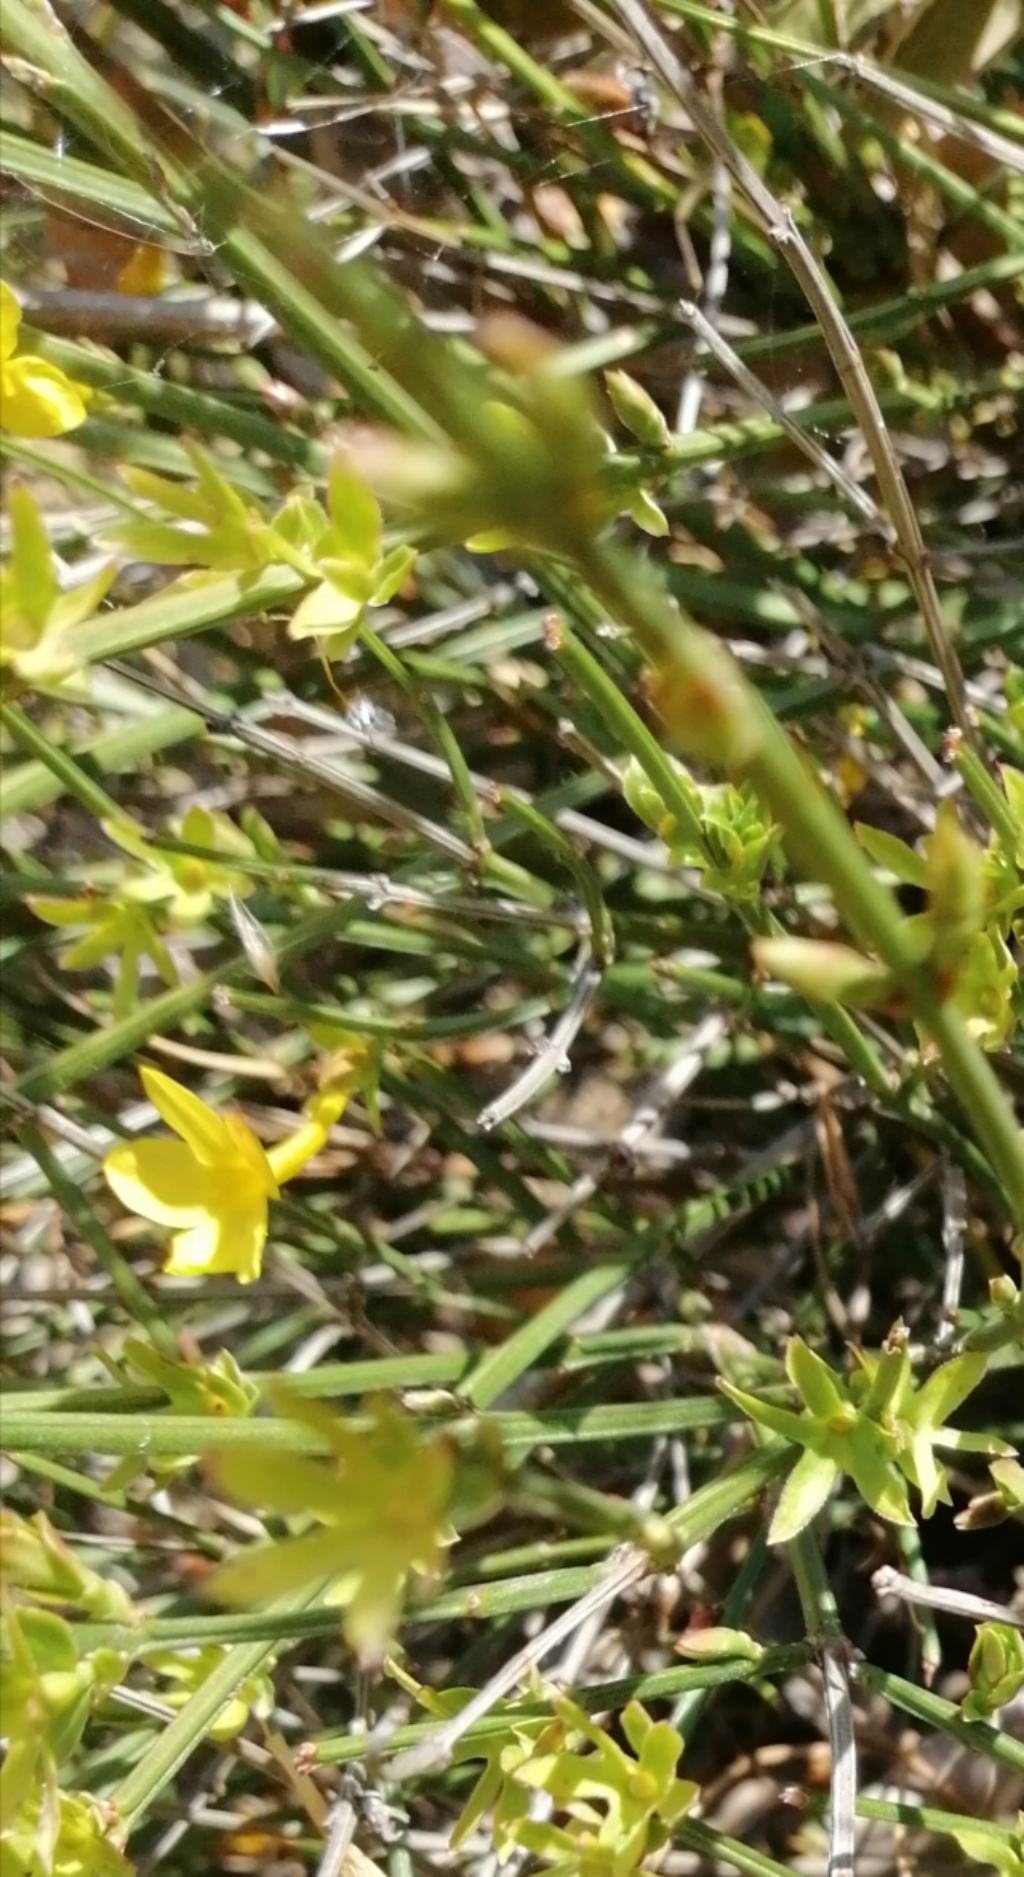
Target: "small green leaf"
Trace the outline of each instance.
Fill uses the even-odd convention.
[[[320,559],[319,570],[341,594],[363,606],[371,602],[374,590],[374,571],[349,560],[327,556]]]
[[[988,1359],[984,1353],[973,1353],[959,1356],[941,1365],[924,1383],[914,1396],[907,1415],[916,1427],[934,1429],[941,1428],[950,1415],[956,1411],[981,1382],[986,1372]]]
[[[19,614],[38,640],[46,626],[59,592],[52,552],[41,512],[33,496],[23,484],[15,483],[10,490],[8,500],[11,529],[11,554],[5,570],[10,585],[5,596],[5,610],[13,607],[16,617],[4,621],[5,634],[16,640],[16,619]]]
[[[795,1336],[788,1342],[785,1359],[786,1373],[812,1415],[827,1419],[842,1407],[843,1399],[834,1374],[828,1367],[808,1346],[801,1337]]]
[[[809,1524],[821,1509],[841,1473],[837,1462],[829,1455],[806,1449],[786,1480],[769,1531],[769,1544],[779,1544],[794,1538]]]
[[[646,534],[655,538],[664,538],[669,534],[670,528],[668,520],[660,506],[644,488],[636,488],[629,496],[626,507],[627,512],[637,527]]]
[[[50,626],[55,635],[68,632],[95,614],[114,579],[117,572],[116,563],[110,562],[78,585],[64,590],[58,596],[51,610]]]
[[[207,497],[188,484],[163,477],[143,468],[128,465],[122,472],[123,480],[135,494],[183,520],[202,522],[208,520],[209,506]]]
[[[357,627],[364,609],[362,603],[347,597],[331,580],[325,580],[302,599],[288,626],[288,637],[298,641],[308,638],[335,634]]]
[[[856,1008],[869,1008],[884,1001],[891,988],[890,974],[881,966],[843,943],[790,936],[756,937],[750,946],[753,958],[760,971],[785,983],[813,1002],[836,1002]]]
[[[208,539],[207,532],[193,532],[154,520],[119,523],[103,531],[103,543],[116,548],[131,561],[153,562],[159,565],[176,565],[187,566],[205,564]]]
[[[872,859],[903,883],[924,888],[927,882],[927,866],[924,858],[916,853],[907,843],[884,830],[862,823],[855,823],[856,837]]]
[[[376,583],[373,590],[371,603],[375,606],[384,605],[398,592],[417,558],[416,550],[410,546],[400,544],[389,551],[376,571]]]
[[[977,1628],[968,1663],[970,1687],[961,1705],[965,1718],[986,1720],[999,1709],[1015,1699],[1024,1687],[1024,1633],[1010,1623],[993,1621],[984,1623]]]
[[[382,520],[378,503],[367,485],[343,458],[336,457],[331,467],[328,479],[328,506],[331,522],[332,545],[338,556],[368,569],[376,567],[381,559]]]
[[[811,1427],[808,1417],[776,1404],[765,1401],[740,1389],[725,1379],[719,1377],[718,1388],[754,1421],[790,1441],[801,1443],[805,1440]]]
[[[842,1462],[864,1500],[882,1518],[896,1524],[911,1526],[915,1523],[903,1485],[885,1450],[879,1430],[870,1422],[860,1420],[844,1440]]]
[[[931,957],[940,969],[948,969],[964,955],[982,924],[984,912],[983,854],[981,848],[961,828],[953,802],[946,801],[940,807],[934,830],[926,841],[926,885],[929,896],[929,916],[932,927]]]

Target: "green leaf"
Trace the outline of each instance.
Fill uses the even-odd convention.
[[[344,1491],[339,1475],[323,1463],[299,1454],[283,1455],[238,1448],[224,1450],[216,1458],[216,1475],[226,1492],[243,1503],[270,1509],[280,1514],[317,1516],[330,1522],[340,1512]]]
[[[843,1407],[843,1400],[835,1375],[798,1335],[788,1342],[785,1359],[786,1373],[812,1415],[826,1419]]]
[[[273,517],[272,532],[280,537],[292,550],[311,554],[324,534],[326,524],[323,510],[313,498],[298,491],[293,491]]]
[[[813,1002],[835,1002],[859,1008],[870,1008],[884,1001],[891,991],[891,976],[884,968],[851,947],[839,942],[782,935],[755,938],[750,946],[753,958],[760,971],[785,983]]]
[[[996,1872],[998,1877],[1024,1877],[1024,1838],[1020,1833],[1016,1834],[1016,1841],[1010,1841],[979,1823],[956,1829],[949,1827],[950,1834],[968,1858],[978,1864]]]
[[[904,1414],[917,1428],[941,1428],[950,1415],[956,1411],[982,1381],[988,1365],[988,1356],[983,1353],[961,1355],[941,1365],[913,1396]]]
[[[5,597],[5,612],[9,606],[15,610],[15,620],[7,619],[3,623],[6,634],[14,627],[16,640],[18,616],[25,621],[37,640],[45,628],[59,591],[53,556],[42,515],[34,497],[22,483],[15,483],[10,490],[8,500],[11,528],[12,549],[5,570],[9,587]]]
[[[377,569],[371,604],[377,607],[386,604],[400,589],[417,558],[416,550],[411,546],[400,544],[390,550]]]
[[[764,1647],[745,1631],[717,1625],[684,1631],[676,1641],[676,1653],[688,1659],[697,1660],[728,1658],[739,1658],[759,1662],[765,1653]]]
[[[1024,772],[1008,765],[1003,765],[1000,770],[1000,774],[1003,786],[1018,832],[1018,841],[1016,849],[1016,858],[1019,866],[1024,866]]]
[[[374,576],[372,571],[350,560],[335,558],[331,555],[321,558],[318,571],[344,596],[363,606],[370,603],[374,590]]]
[[[723,1378],[719,1378],[718,1388],[754,1421],[792,1442],[803,1443],[815,1427],[808,1417],[745,1392]]]
[[[206,1594],[218,1601],[230,1604],[258,1604],[268,1599],[309,1586],[319,1579],[336,1579],[343,1569],[336,1533],[327,1527],[301,1537],[247,1548],[227,1564],[219,1567],[205,1585]]]
[[[925,858],[919,855],[905,842],[884,830],[862,823],[855,823],[855,832],[858,840],[872,859],[903,883],[925,888],[927,881],[927,868]]]
[[[911,1527],[915,1523],[904,1488],[883,1446],[879,1432],[872,1424],[861,1420],[843,1442],[842,1464],[866,1502],[884,1520]]]
[[[61,592],[53,605],[50,617],[50,629],[57,635],[72,630],[95,613],[116,576],[117,570],[115,562],[101,567],[86,580]]]
[[[347,596],[330,580],[326,580],[311,590],[300,602],[288,625],[288,636],[295,641],[348,632],[354,637],[364,610],[364,604]]]
[[[330,515],[332,551],[341,559],[349,560],[367,569],[375,568],[381,560],[382,521],[378,503],[366,483],[343,458],[337,456],[331,466],[328,478],[328,510]]]
[[[970,1034],[984,1050],[1001,1049],[1010,1040],[1015,1024],[1014,998],[1019,981],[1019,971],[1015,958],[1000,933],[994,929],[975,932],[957,972],[954,1001]]]
[[[216,468],[213,461],[206,451],[195,442],[187,441],[184,446],[197,474],[200,494],[205,497],[210,518],[235,525],[244,530],[248,528],[249,514],[245,502],[238,492]]]
[[[183,520],[205,522],[209,517],[209,503],[207,497],[185,482],[161,476],[143,468],[128,465],[122,472],[123,480],[135,494]]]
[[[954,804],[948,801],[940,806],[934,830],[926,839],[926,884],[929,897],[929,917],[932,927],[931,955],[937,968],[947,970],[959,961],[980,929],[984,915],[983,855],[979,845],[961,828]]]
[[[829,1455],[808,1450],[803,1453],[784,1484],[769,1532],[769,1543],[778,1544],[791,1540],[809,1524],[821,1509],[840,1474],[839,1464]]]
[[[119,523],[104,530],[102,538],[104,544],[115,547],[131,561],[153,562],[160,565],[197,566],[205,562],[209,536],[204,532],[193,532],[154,520]]]
[[[909,1442],[901,1447],[898,1458],[903,1471],[917,1488],[921,1498],[921,1512],[925,1520],[932,1517],[939,1502],[951,1503],[946,1470],[936,1458],[932,1441],[925,1435],[913,1435]]]
[[[629,516],[640,530],[653,538],[663,538],[668,536],[670,529],[668,520],[661,508],[648,491],[642,488],[638,488],[630,493],[626,506]]]

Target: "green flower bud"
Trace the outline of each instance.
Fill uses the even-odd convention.
[[[658,450],[664,450],[670,445],[671,435],[668,425],[662,413],[647,391],[625,371],[613,370],[605,373],[605,384],[609,399],[617,417],[624,427],[643,444]]]
[[[689,1659],[699,1660],[732,1657],[758,1662],[764,1656],[764,1647],[744,1631],[726,1627],[714,1626],[685,1632],[677,1639],[675,1646],[676,1653]]]
[[[1024,1633],[1009,1623],[989,1622],[978,1627],[968,1663],[971,1686],[961,1705],[963,1714],[969,1719],[985,1719],[1014,1698],[1024,1686]]]
[[[751,947],[756,965],[765,975],[779,979],[812,1001],[819,1003],[833,1002],[861,1007],[877,1004],[885,998],[891,987],[891,977],[883,967],[844,944],[796,937],[756,938]]]

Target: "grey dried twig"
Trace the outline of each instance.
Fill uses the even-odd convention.
[[[878,1597],[893,1596],[906,1603],[938,1610],[974,1622],[997,1621],[1006,1623],[1024,1630],[1024,1615],[1007,1606],[973,1594],[921,1583],[889,1566],[882,1566],[872,1577],[872,1585]]]

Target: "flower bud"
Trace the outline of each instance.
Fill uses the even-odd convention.
[[[662,412],[646,390],[624,370],[612,370],[605,373],[605,386],[612,406],[621,424],[642,443],[653,449],[665,450],[671,442],[671,433]]]
[[[812,1001],[820,1003],[837,1003],[863,1007],[882,1002],[890,989],[891,978],[884,968],[852,948],[840,943],[783,936],[755,939],[751,948],[756,965],[765,975],[779,979]]]
[[[713,1626],[701,1629],[696,1628],[683,1633],[676,1641],[674,1652],[689,1659],[700,1660],[727,1657],[738,1657],[757,1662],[764,1656],[764,1647],[744,1631],[720,1626]]]
[[[967,1719],[984,1719],[1009,1702],[1024,1688],[1024,1633],[1008,1623],[990,1622],[978,1626],[968,1663],[971,1686],[961,1705]]]
[[[1009,1517],[1024,1517],[1024,1467],[1016,1459],[1005,1457],[990,1461],[990,1471],[994,1490],[975,1496],[954,1521],[960,1530],[980,1530],[1004,1523]]]

